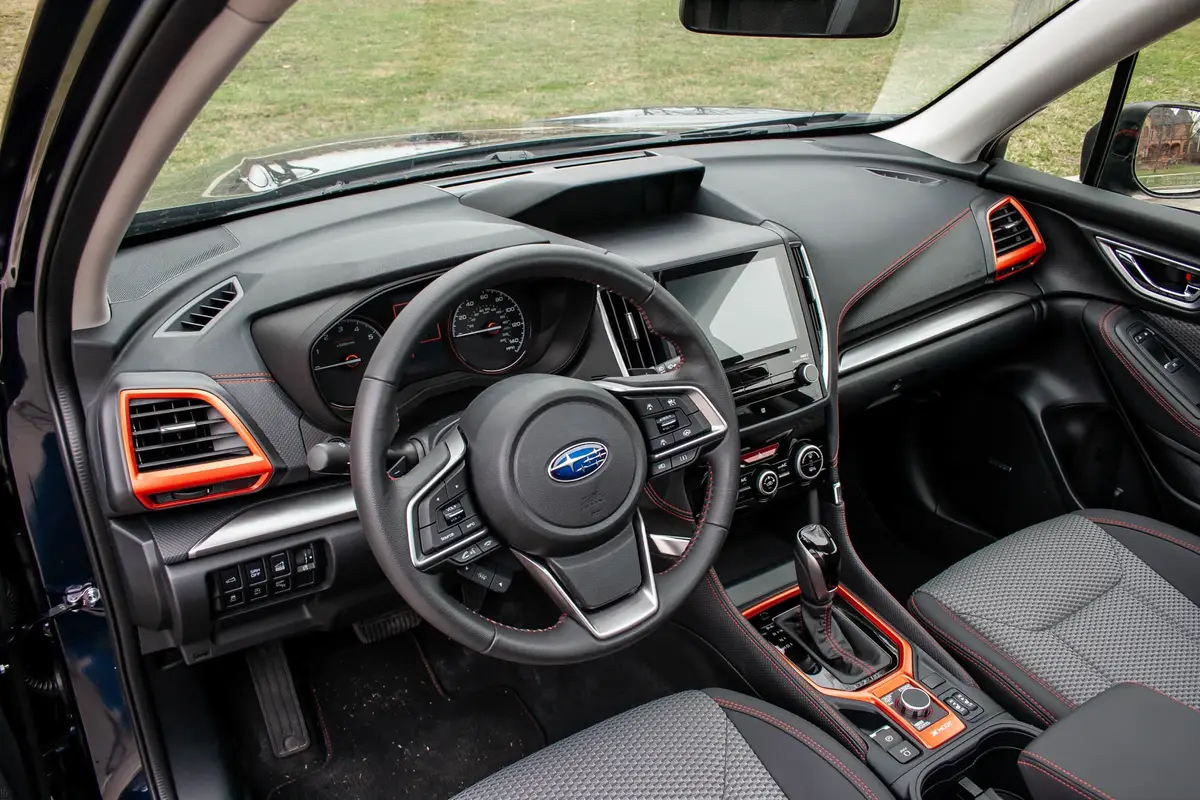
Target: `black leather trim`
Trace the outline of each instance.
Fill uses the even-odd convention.
[[[1070,717],[1052,726],[1029,745],[1018,757],[1019,768],[1035,800],[1077,800],[1081,797],[1099,800],[1125,800],[1129,798],[1195,798],[1200,781],[1200,712],[1141,684],[1124,683],[1115,685],[1080,706]]]
[[[1096,523],[1195,604],[1200,607],[1200,537],[1168,524],[1138,515],[1119,511],[1087,509],[1078,513]]]
[[[976,676],[982,688],[990,694],[1003,700],[1010,711],[1020,719],[1039,726],[1046,726],[1070,713],[1073,707],[1022,665],[984,638],[930,594],[918,590],[909,601],[910,608],[944,644],[960,656]]]
[[[831,800],[888,800],[894,796],[874,773],[857,760],[848,750],[808,722],[776,706],[733,692],[712,689],[707,692],[722,708],[788,799],[827,798]]]

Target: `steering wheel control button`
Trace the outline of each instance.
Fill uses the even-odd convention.
[[[441,518],[445,522],[447,526],[452,526],[460,523],[467,514],[462,503],[455,501],[445,506],[440,509]]]
[[[888,750],[888,752],[895,760],[901,764],[906,764],[912,761],[920,755],[919,749],[907,742],[901,742]]]
[[[932,700],[928,692],[922,689],[911,686],[906,686],[896,695],[896,706],[903,716],[911,720],[923,719],[929,716],[932,708]]]
[[[672,433],[659,436],[653,438],[650,443],[651,452],[657,452],[665,450],[673,445],[676,441],[677,434]]]
[[[250,586],[248,592],[248,598],[251,603],[265,599],[269,596],[267,583],[263,583],[261,584]]]
[[[649,473],[651,477],[655,477],[667,473],[673,468],[671,459],[663,459],[663,460],[652,462],[649,469]]]
[[[253,586],[259,584],[265,584],[268,578],[264,564],[263,559],[256,559],[245,563],[244,567],[248,585]]]
[[[477,543],[477,545],[483,553],[487,553],[497,549],[500,545],[499,540],[493,536],[486,536]]]
[[[460,565],[464,565],[484,555],[482,550],[478,545],[474,544],[465,548],[461,551],[451,556],[450,560],[454,563]]]
[[[691,399],[685,395],[662,396],[659,400],[664,411],[678,410],[689,415],[695,413],[697,409]]]
[[[445,486],[447,495],[450,500],[456,499],[466,492],[466,472],[464,468],[460,467],[446,479]]]
[[[655,424],[657,429],[660,434],[670,432],[680,427],[681,423],[680,416],[673,412],[661,415],[655,418]]]
[[[638,416],[643,417],[653,416],[661,414],[664,408],[659,398],[650,396],[645,396],[634,399],[633,405],[637,412]]]
[[[269,556],[269,571],[272,578],[291,575],[291,565],[288,555],[285,551],[284,553],[273,554]]]
[[[421,529],[420,533],[422,549],[427,554],[441,549],[463,537],[463,533],[460,526],[456,526],[440,530],[433,526],[428,526]]]
[[[228,592],[243,589],[243,584],[241,574],[237,566],[221,569],[218,573],[218,586],[222,592]]]
[[[702,413],[696,412],[689,415],[689,425],[695,429],[697,435],[710,432],[711,426],[705,416]]]
[[[698,454],[698,450],[692,449],[676,455],[671,458],[671,468],[676,469],[688,466],[696,460]]]
[[[904,742],[904,739],[889,726],[884,726],[871,734],[871,738],[877,743],[889,750],[896,745]]]
[[[271,582],[271,595],[280,595],[292,592],[292,579],[289,577],[275,577]]]

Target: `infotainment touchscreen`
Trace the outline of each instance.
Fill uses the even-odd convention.
[[[699,266],[666,272],[662,277],[664,285],[694,317],[707,334],[718,355],[727,367],[790,348],[802,339],[797,290],[783,248],[769,248],[739,259],[728,259]]]

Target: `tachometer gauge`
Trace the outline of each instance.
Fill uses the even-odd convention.
[[[365,368],[383,336],[380,330],[370,323],[358,318],[349,317],[337,323],[322,335],[313,346],[311,353],[311,367],[318,388],[326,402],[334,406],[345,408],[353,407]]]
[[[484,373],[500,373],[515,367],[525,355],[527,334],[525,316],[518,303],[507,293],[494,289],[486,289],[460,304],[450,318],[450,343],[457,357],[469,368]]]

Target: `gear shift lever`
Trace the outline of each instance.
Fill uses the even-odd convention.
[[[870,675],[876,674],[888,666],[888,655],[841,610],[835,610],[834,596],[839,585],[840,567],[840,552],[828,529],[818,524],[809,524],[797,531],[794,549],[795,572],[802,599],[794,617],[781,621],[781,625],[806,644],[819,663],[847,685],[853,685]]]
[[[802,527],[797,533],[794,548],[794,557],[797,580],[804,601],[810,604],[822,606],[830,602],[839,583],[840,567],[840,553],[828,530],[820,524],[812,524]]]

